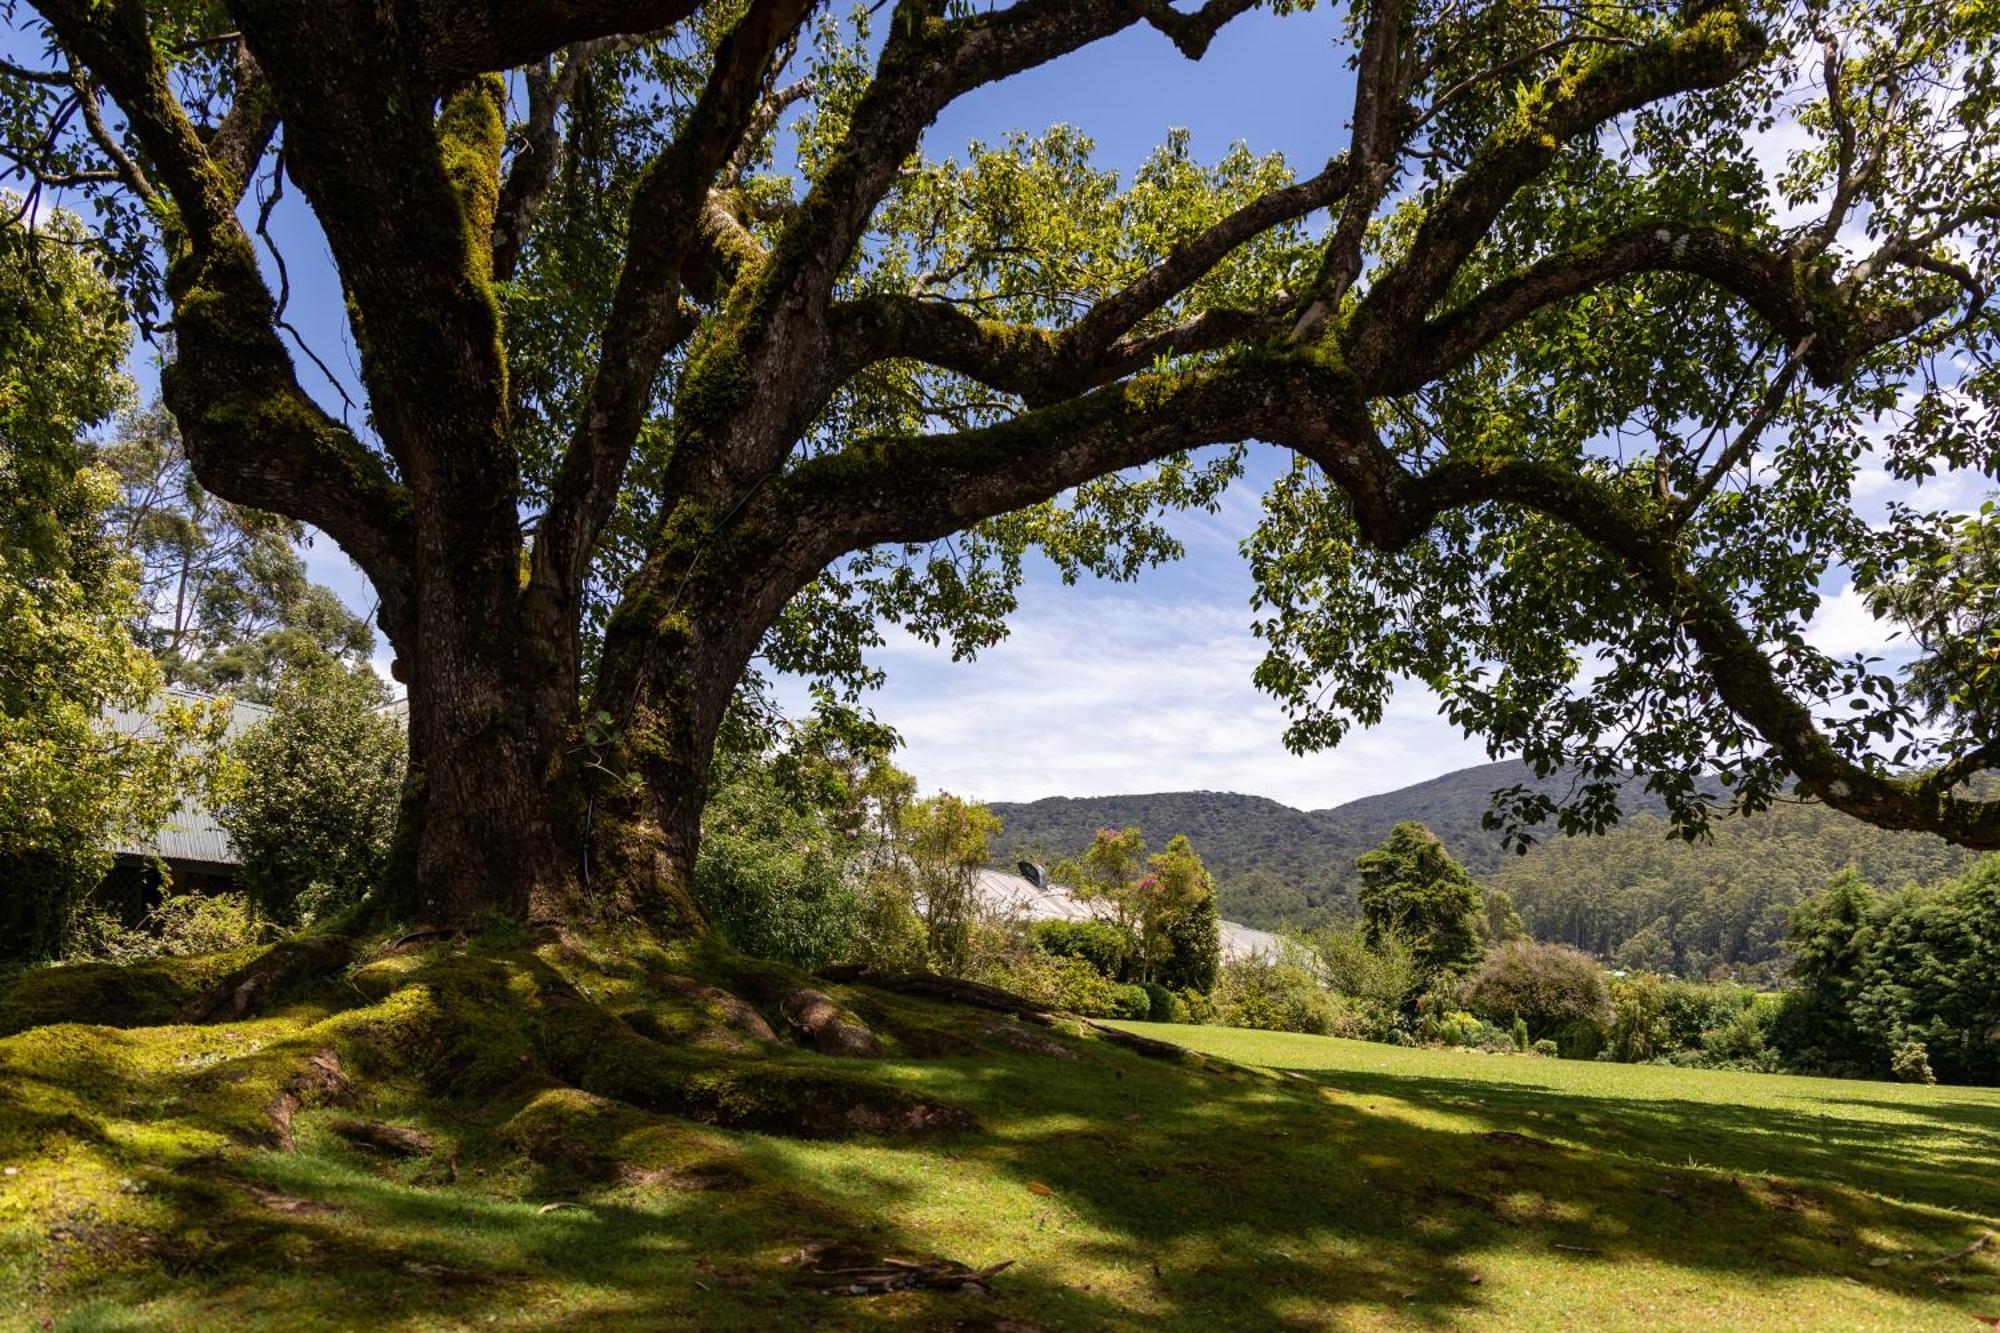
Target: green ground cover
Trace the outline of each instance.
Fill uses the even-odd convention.
[[[2000,1220],[1987,1188],[2000,1154],[2000,1096],[1990,1093],[1467,1056],[1215,1029],[1131,1027],[1212,1052],[1151,1060],[1091,1035],[854,988],[827,988],[883,1036],[882,1056],[851,1060],[738,1039],[663,971],[744,987],[744,976],[709,958],[658,955],[632,964],[586,950],[519,946],[407,952],[362,963],[257,1018],[150,1026],[171,1006],[160,974],[128,1013],[101,976],[87,993],[94,1023],[27,1027],[0,1040],[0,1241],[0,1326],[71,1328],[934,1328],[1579,1327],[1960,1328],[2000,1303],[2000,1265],[1991,1249],[1939,1263]],[[940,1291],[839,1298],[817,1272],[888,1257],[1011,1264],[988,1297]],[[856,1079],[883,1091],[872,1105],[927,1105],[953,1113],[918,1133],[812,1140],[689,1119],[827,1128],[812,1112],[850,1097]],[[303,1095],[285,1150],[269,1110],[314,1055],[332,1051],[353,1083],[338,1104]],[[355,1114],[428,1132],[435,1151],[403,1160],[353,1147],[333,1127]],[[44,1015],[14,987],[0,1013]]]

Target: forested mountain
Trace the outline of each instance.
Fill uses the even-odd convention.
[[[1852,865],[1865,881],[1886,889],[1941,880],[1961,873],[1977,856],[1928,835],[1883,831],[1815,804],[1784,804],[1751,818],[1717,821],[1710,844],[1690,844],[1669,836],[1666,823],[1655,816],[1642,816],[1601,838],[1555,839],[1500,867],[1484,883],[1508,890],[1531,933],[1540,939],[1571,944],[1625,966],[1699,977],[1718,966],[1734,969],[1769,961],[1779,954],[1789,906],[1824,886],[1837,871]]]
[[[996,803],[991,808],[1005,820],[997,860],[1074,855],[1100,826],[1139,825],[1156,842],[1186,832],[1217,880],[1223,916],[1265,929],[1351,913],[1356,857],[1377,845],[1401,819],[1425,823],[1477,878],[1510,891],[1534,934],[1636,964],[1698,974],[1713,964],[1752,964],[1770,959],[1783,932],[1784,909],[1851,863],[1870,881],[1887,886],[1935,879],[1961,871],[1973,857],[1928,835],[1886,832],[1815,805],[1783,805],[1754,818],[1717,821],[1711,843],[1689,844],[1670,837],[1657,800],[1637,788],[1627,795],[1624,823],[1599,838],[1564,838],[1553,833],[1522,857],[1506,853],[1497,834],[1480,827],[1493,791],[1518,783],[1568,789],[1564,775],[1539,784],[1525,765],[1510,761],[1464,769],[1418,784],[1318,811],[1301,811],[1266,798],[1206,791]]]
[[[1139,825],[1157,842],[1175,833],[1187,833],[1220,885],[1222,911],[1229,919],[1264,928],[1348,912],[1352,906],[1355,858],[1379,843],[1397,821],[1416,820],[1430,828],[1474,875],[1487,875],[1509,859],[1498,834],[1480,827],[1493,792],[1517,784],[1566,792],[1568,777],[1538,781],[1528,767],[1516,760],[1467,768],[1407,787],[1317,811],[1302,811],[1263,797],[1206,791],[1078,798],[1053,797],[1029,803],[994,803],[991,808],[1006,821],[996,856],[1005,864],[1021,857],[1052,860],[1081,851],[1098,827]],[[1628,803],[1634,811],[1657,812],[1661,807],[1643,792],[1634,791]]]

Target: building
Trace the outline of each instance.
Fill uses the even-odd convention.
[[[98,890],[97,901],[131,923],[159,902],[169,884],[178,892],[219,892],[233,887],[241,863],[214,814],[198,801],[188,797],[152,838],[119,844],[114,850],[115,863]],[[233,699],[225,737],[232,740],[271,712],[267,706]],[[108,716],[112,727],[126,734],[145,735],[154,724],[150,713],[118,709]],[[199,702],[213,697],[187,689],[169,688],[166,696],[182,702]]]
[[[1097,916],[1088,905],[1077,900],[1067,888],[1049,881],[1042,867],[1030,862],[1019,862],[1017,874],[988,867],[977,871],[975,890],[984,909],[994,915],[1028,921],[1055,920],[1085,921]],[[1221,959],[1225,962],[1246,961],[1256,957],[1277,958],[1282,940],[1274,934],[1225,920],[1219,922]]]

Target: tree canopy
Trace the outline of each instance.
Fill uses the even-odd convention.
[[[1292,744],[1317,747],[1377,718],[1400,674],[1436,689],[1452,718],[1545,769],[1577,764],[1589,779],[1567,801],[1524,788],[1498,817],[1601,828],[1634,769],[1692,835],[1717,807],[1762,808],[1791,781],[1849,815],[2000,847],[2000,805],[1962,787],[1999,757],[1988,711],[1963,709],[1947,729],[1881,664],[1820,653],[1802,635],[1829,577],[1886,590],[1958,550],[1959,518],[1902,502],[1871,524],[1855,499],[1864,465],[1901,480],[1994,467],[1991,272],[2000,238],[1993,9],[1931,1],[1537,5],[1376,0],[1346,10],[1354,91],[1345,134],[1329,124],[1324,164],[1291,164],[1244,147],[1204,165],[1173,135],[1128,183],[1099,168],[1075,131],[1024,132],[949,161],[926,155],[925,130],[956,99],[1125,30],[1146,28],[1196,61],[1225,24],[1288,22],[1289,1],[1209,0],[1193,11],[1128,0],[1025,0],[988,10],[917,0],[845,17],[797,0],[541,0],[510,7],[36,0],[15,19],[46,53],[0,67],[0,146],[32,192],[88,192],[107,259],[141,320],[174,336],[162,390],[206,490],[323,530],[367,572],[412,702],[405,902],[442,917],[619,910],[697,922],[688,892],[715,736],[752,659],[853,689],[884,619],[969,652],[999,637],[1030,551],[1073,573],[1125,574],[1176,552],[1163,512],[1213,502],[1253,438],[1296,454],[1249,546],[1268,653],[1257,678],[1293,711]],[[365,424],[328,412],[302,388],[288,344],[283,267],[259,259],[258,208],[289,186],[305,197],[338,269],[358,352]],[[1986,628],[1948,606],[1922,608],[1926,662]]]
[[[143,730],[131,722],[162,683],[157,664],[132,641],[128,621],[138,604],[134,570],[103,532],[103,515],[117,492],[113,474],[88,464],[83,436],[119,409],[131,387],[117,372],[129,335],[113,289],[82,249],[84,230],[75,218],[57,213],[33,230],[0,222],[0,574],[0,904],[0,961],[43,958],[61,949],[76,907],[109,867],[116,842],[151,835],[208,768],[195,742],[214,739],[224,718],[203,706],[166,705]]]

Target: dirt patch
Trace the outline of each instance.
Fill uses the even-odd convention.
[[[1562,1147],[1552,1142],[1514,1131],[1504,1130],[1483,1132],[1479,1137],[1488,1142],[1508,1147],[1548,1151],[1563,1151]]]

